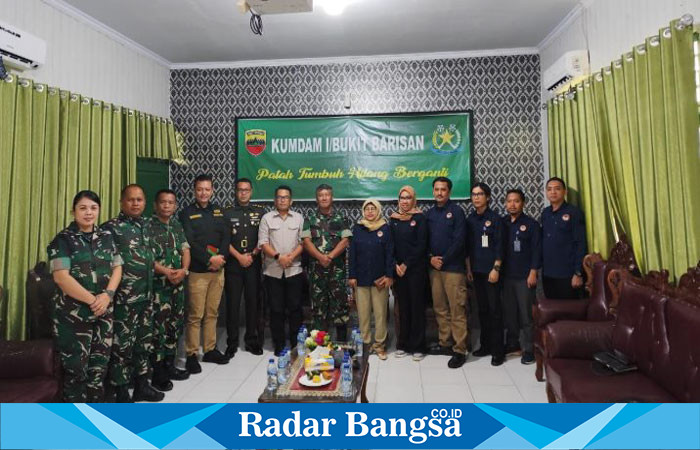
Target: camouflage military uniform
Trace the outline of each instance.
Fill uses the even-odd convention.
[[[141,218],[132,218],[122,212],[115,218],[101,226],[111,232],[118,251],[124,261],[122,279],[114,299],[114,339],[109,371],[109,380],[115,387],[128,384],[132,376],[149,375],[149,359],[152,349],[153,327],[152,317],[153,313],[152,286],[154,271],[154,260],[148,237],[145,234],[145,221]]]
[[[155,274],[153,284],[154,335],[153,340],[153,350],[156,361],[162,361],[168,356],[175,356],[178,339],[182,332],[184,322],[185,294],[184,281],[177,285],[172,285],[165,275]],[[164,223],[155,215],[146,221],[145,233],[148,238],[155,262],[172,269],[182,269],[182,252],[190,247],[187,242],[182,225],[175,217],[171,218],[168,224]]]
[[[107,370],[112,342],[112,306],[109,306],[103,315],[95,316],[88,305],[65,295],[59,288],[52,303],[53,332],[63,368],[63,397],[66,402],[96,402],[101,400],[103,383]],[[94,295],[100,294],[107,288],[113,268],[122,264],[122,260],[115,247],[111,234],[98,228],[92,233],[82,233],[74,221],[70,226],[60,232],[49,245],[47,250],[51,272],[65,269],[83,287]]]
[[[349,319],[346,285],[346,268],[345,251],[336,257],[328,268],[324,268],[316,259],[311,259],[309,270],[310,295],[314,319],[314,327],[320,329],[329,321],[336,325],[345,325]],[[319,210],[310,213],[308,218],[304,222],[302,238],[310,238],[312,242],[321,253],[330,253],[342,239],[352,237],[349,221],[334,209],[330,215],[322,214]]]

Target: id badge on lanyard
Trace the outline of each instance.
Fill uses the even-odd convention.
[[[486,235],[485,233],[482,235],[481,242],[483,248],[488,248],[489,246],[489,242],[488,235]]]
[[[521,251],[521,243],[519,239],[519,231],[516,231],[515,240],[514,238],[513,245],[513,249],[515,253],[520,253]]]

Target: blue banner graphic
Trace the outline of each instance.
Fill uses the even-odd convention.
[[[153,449],[322,448],[363,448],[386,449],[398,448],[489,449],[679,449],[700,448],[700,405],[695,404],[397,404],[287,404],[0,404],[0,449]]]

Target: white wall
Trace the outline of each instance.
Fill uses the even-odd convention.
[[[169,67],[128,47],[105,34],[50,5],[39,0],[0,0],[0,20],[16,26],[45,40],[47,44],[47,60],[44,66],[36,70],[24,71],[21,75],[40,83],[44,83],[84,95],[160,116],[169,117],[169,92],[170,88]]]
[[[659,29],[668,26],[669,22],[686,13],[692,14],[696,22],[700,22],[700,0],[589,0],[582,2],[580,13],[551,40],[540,47],[541,66],[544,71],[566,51],[581,49],[589,49],[592,72],[595,72],[632,49],[635,45],[643,43],[645,38],[658,33]]]
[[[540,66],[543,73],[554,62],[566,52],[571,50],[588,49],[589,53],[592,73],[599,71],[603,66],[608,65],[623,54],[630,51],[633,46],[643,43],[647,37],[657,34],[659,29],[668,26],[671,20],[678,18],[686,13],[692,14],[696,23],[700,21],[700,0],[583,0],[575,11],[564,20],[557,29],[540,44]],[[545,180],[548,176],[547,114],[545,109],[542,113],[543,146],[545,165]]]

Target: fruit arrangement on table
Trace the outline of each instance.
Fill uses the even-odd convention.
[[[312,330],[309,336],[305,341],[305,345],[307,349],[307,354],[304,360],[304,368],[306,379],[304,385],[312,387],[321,386],[328,384],[332,381],[334,374],[336,362],[333,354],[341,348],[333,345],[331,341],[330,336],[326,331]]]

